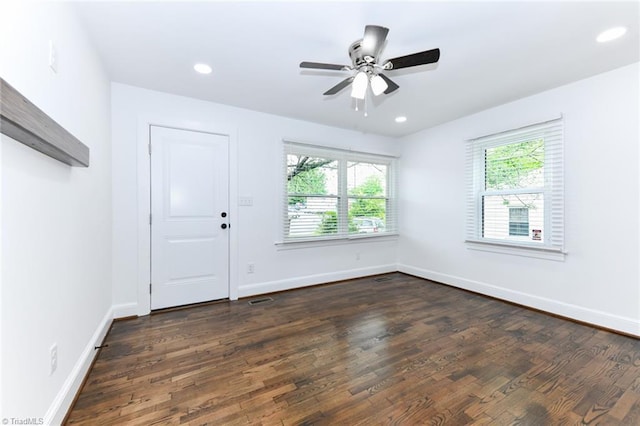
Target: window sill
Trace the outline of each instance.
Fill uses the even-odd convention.
[[[277,250],[283,250],[320,247],[340,245],[359,243],[394,241],[398,238],[398,233],[383,233],[385,234],[369,235],[355,235],[347,237],[341,237],[321,239],[303,239],[291,241],[278,241],[274,244],[277,246]]]
[[[500,242],[473,240],[465,240],[468,249],[503,254],[522,256],[548,260],[561,261],[565,260],[566,253],[560,250],[543,247],[530,246],[511,244],[507,242]]]

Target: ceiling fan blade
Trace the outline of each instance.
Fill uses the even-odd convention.
[[[342,81],[324,93],[322,94],[325,95],[333,95],[339,92],[350,84],[351,84],[354,79],[354,77],[352,76]]]
[[[429,50],[412,54],[391,59],[385,62],[384,67],[387,70],[404,68],[434,63],[438,61],[440,56],[440,51],[438,48]]]
[[[373,25],[367,25],[365,28],[364,36],[360,44],[361,46],[362,57],[369,56],[373,58],[377,57],[386,39],[389,29],[385,27]]]
[[[331,64],[312,62],[301,62],[300,64],[300,68],[318,69],[335,70],[348,70],[349,68],[348,66],[344,65]]]
[[[383,93],[388,94],[393,92],[399,88],[399,86],[398,85],[383,74],[379,73],[381,74],[377,74],[387,83],[388,87],[387,88]]]

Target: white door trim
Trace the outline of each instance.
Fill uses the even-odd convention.
[[[231,225],[229,235],[229,300],[238,300],[238,202],[237,198],[238,190],[238,146],[237,129],[228,125],[211,122],[198,122],[188,118],[170,117],[159,115],[138,117],[137,156],[137,206],[138,254],[137,315],[148,315],[151,310],[149,287],[151,280],[151,248],[149,219],[150,211],[151,184],[150,177],[150,160],[148,146],[150,139],[150,125],[223,135],[229,137],[229,216]]]

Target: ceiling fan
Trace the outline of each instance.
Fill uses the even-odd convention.
[[[379,62],[379,55],[385,43],[389,28],[375,25],[366,25],[363,38],[352,43],[348,50],[353,65],[342,65],[312,62],[300,62],[300,68],[345,71],[351,71],[353,74],[325,92],[324,95],[332,95],[336,94],[351,84],[352,86],[351,96],[357,99],[364,99],[370,83],[372,91],[375,96],[392,93],[400,87],[381,72],[428,64],[438,62],[441,53],[438,48],[389,59],[383,63]]]

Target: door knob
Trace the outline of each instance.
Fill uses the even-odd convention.
[[[228,224],[225,223],[221,224],[221,228],[224,229],[228,228],[227,227],[227,225]]]
[[[226,212],[222,212],[221,215],[221,217],[225,218],[226,216],[227,218],[227,213]]]

